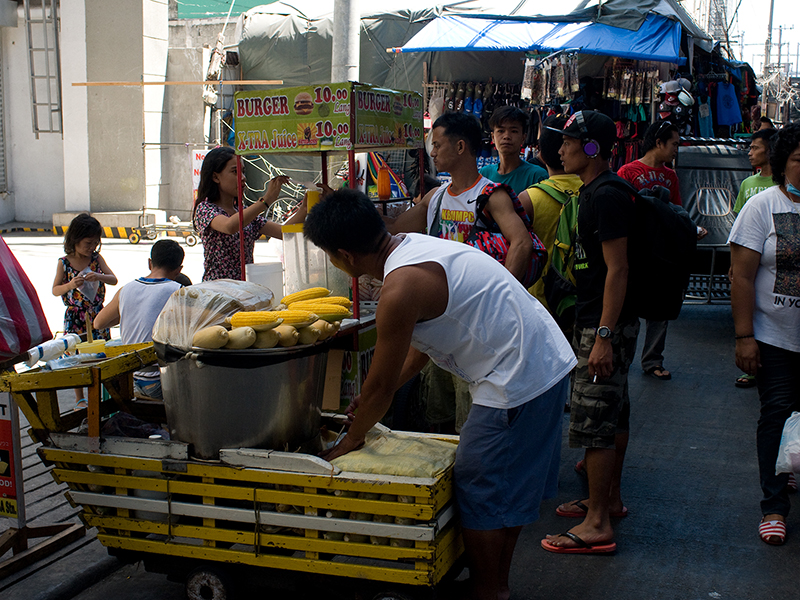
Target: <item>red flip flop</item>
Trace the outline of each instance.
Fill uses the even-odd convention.
[[[592,544],[587,543],[578,536],[570,532],[558,534],[558,537],[566,537],[570,539],[578,545],[575,547],[563,547],[557,546],[549,542],[546,538],[541,541],[542,548],[550,552],[568,554],[609,554],[616,551],[616,542],[603,542]]]
[[[580,510],[578,511],[568,511],[562,510],[559,506],[555,511],[557,516],[572,518],[585,518],[588,511],[588,508],[582,501],[578,500],[567,504],[571,504]],[[623,507],[621,511],[610,512],[609,516],[612,518],[623,518],[628,516],[628,511],[627,507]]]

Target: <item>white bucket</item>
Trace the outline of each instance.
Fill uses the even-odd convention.
[[[278,302],[284,295],[283,266],[281,262],[276,261],[274,262],[256,263],[246,265],[246,281],[258,284],[268,288],[272,291]]]

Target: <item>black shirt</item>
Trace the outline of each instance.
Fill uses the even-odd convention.
[[[582,186],[580,190],[575,264],[574,271],[577,287],[576,312],[576,325],[581,328],[599,327],[603,308],[603,299],[607,270],[602,249],[602,242],[630,236],[635,219],[633,196],[616,186],[603,184],[613,178],[621,179],[609,170],[599,176],[589,184]],[[626,317],[630,312],[624,305],[620,318]]]

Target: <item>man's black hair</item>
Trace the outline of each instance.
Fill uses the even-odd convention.
[[[482,128],[478,119],[472,115],[456,112],[448,112],[439,117],[434,123],[432,128],[435,129],[439,127],[443,127],[445,135],[456,140],[464,140],[468,149],[473,156],[477,156],[480,151],[482,143]]]
[[[670,121],[663,120],[651,124],[646,131],[642,142],[641,151],[643,155],[656,147],[659,140],[666,145],[672,138],[674,133],[679,133],[678,127]]]
[[[769,117],[765,116],[761,116],[759,120],[762,124],[763,123],[767,124],[769,128],[774,129],[775,127],[773,122]]]
[[[776,130],[772,128],[767,128],[763,129],[760,129],[752,134],[751,139],[751,143],[755,140],[760,139],[764,141],[769,152],[770,143],[772,137],[776,132]]]
[[[560,131],[553,131],[553,129],[562,130],[568,118],[563,115],[555,115],[545,119],[540,131],[539,144],[539,155],[546,165],[554,170],[563,171],[563,166],[559,153],[561,147],[563,142],[563,136]]]
[[[185,254],[183,249],[178,242],[171,240],[159,240],[152,246],[150,257],[154,267],[163,268],[172,271],[181,267]]]
[[[489,126],[492,130],[497,127],[502,126],[505,122],[517,123],[522,127],[523,133],[527,132],[530,120],[529,114],[515,106],[505,105],[494,110],[488,122]]]
[[[354,189],[342,188],[315,205],[309,213],[304,224],[304,234],[317,246],[330,253],[334,253],[340,250],[362,254],[367,254],[376,252],[381,242],[388,233],[383,220],[375,206],[364,193]]]
[[[785,185],[785,168],[789,157],[800,145],[800,122],[795,122],[785,126],[781,129],[771,138],[770,159],[770,164],[772,171],[772,177],[774,182],[779,185]]]

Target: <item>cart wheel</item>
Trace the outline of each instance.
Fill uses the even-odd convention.
[[[149,240],[154,240],[158,237],[158,233],[155,231],[147,231],[146,234],[146,238]]]
[[[197,568],[190,572],[186,579],[185,586],[186,596],[188,600],[231,600],[234,598],[232,585],[229,579],[223,571],[216,567],[210,567],[204,566]]]
[[[187,246],[191,247],[195,246],[198,242],[198,238],[194,235],[187,235],[185,239]]]
[[[374,596],[372,600],[413,600],[410,596],[394,590],[390,591],[380,592]]]
[[[131,233],[128,237],[129,242],[132,244],[138,244],[140,240],[141,239],[139,234],[135,232]]]

